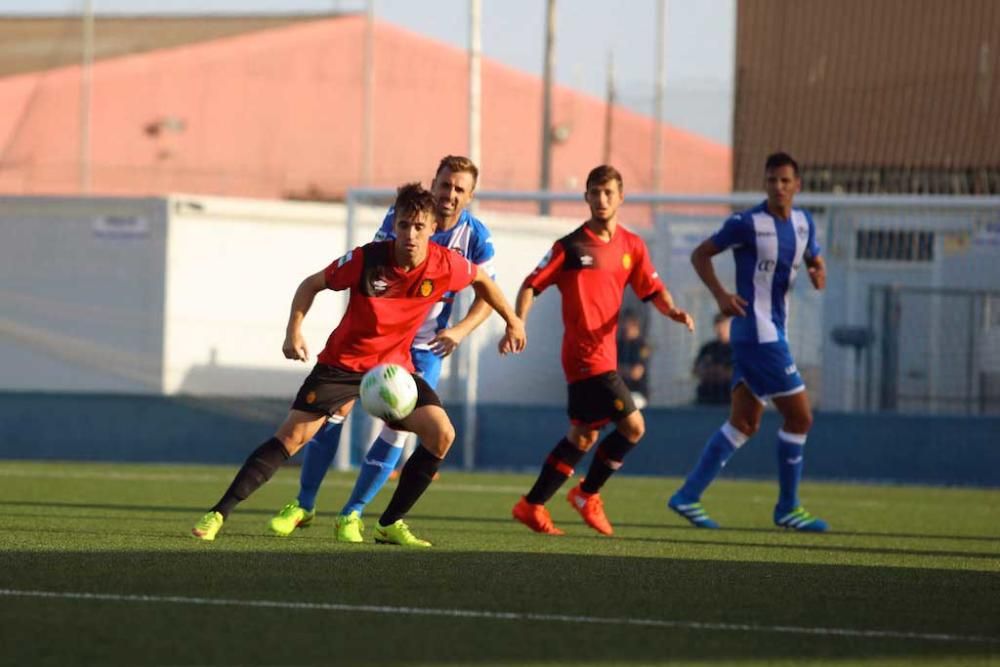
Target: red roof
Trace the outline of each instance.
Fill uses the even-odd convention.
[[[175,191],[275,199],[313,191],[336,196],[361,183],[364,16],[350,16],[317,21],[99,61],[92,69],[91,191],[95,194],[158,194]],[[393,186],[408,180],[428,180],[439,158],[447,153],[467,153],[467,53],[382,22],[376,22],[372,186]],[[79,66],[0,78],[0,193],[79,193]],[[538,78],[483,59],[481,189],[532,190],[538,189],[542,82]],[[558,86],[555,92],[554,121],[571,125],[570,138],[554,148],[552,188],[581,190],[587,171],[601,161],[605,105],[600,99]],[[730,191],[731,149],[716,142],[664,125],[664,191],[696,193]],[[653,120],[619,107],[615,111],[612,159],[632,192],[651,190]]]

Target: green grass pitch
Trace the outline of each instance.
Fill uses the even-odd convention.
[[[724,530],[691,529],[663,506],[677,479],[618,476],[602,493],[616,536],[602,537],[584,525],[560,495],[549,504],[563,537],[538,536],[510,519],[510,507],[532,482],[528,475],[468,474],[446,469],[407,519],[416,534],[435,542],[430,551],[408,551],[392,546],[339,544],[333,538],[333,517],[348,494],[354,475],[331,473],[322,491],[315,525],[284,539],[267,534],[266,519],[295,495],[298,470],[287,468],[233,513],[214,544],[190,538],[192,524],[225,491],[235,467],[3,462],[0,470],[0,664],[343,665],[585,665],[722,664],[847,665],[1000,664],[1000,491],[804,483],[806,508],[829,521],[834,531],[823,536],[782,532],[770,525],[775,483],[720,480],[703,500]],[[367,516],[366,539],[391,490],[380,493]]]

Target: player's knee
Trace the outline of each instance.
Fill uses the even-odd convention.
[[[450,449],[455,439],[455,430],[449,420],[437,425],[429,436],[420,440],[426,449],[439,458],[444,458]]]
[[[572,444],[578,449],[585,452],[590,450],[597,441],[600,431],[594,430],[581,433],[571,433],[567,438],[571,444]]]
[[[355,400],[351,400],[339,407],[334,413],[334,415],[345,418],[350,412],[354,405]]]
[[[804,413],[791,416],[785,419],[784,430],[791,433],[804,434],[809,432],[813,423],[813,415],[809,412]]]
[[[275,438],[279,440],[284,447],[289,456],[291,456],[298,452],[307,442],[301,434],[291,433],[279,433],[275,435]]]
[[[623,420],[618,426],[618,431],[629,441],[636,444],[645,434],[645,427],[644,420],[639,419],[637,420]]]
[[[744,417],[740,418],[732,419],[730,421],[733,427],[749,438],[756,434],[760,427],[760,418],[756,419],[749,417]]]

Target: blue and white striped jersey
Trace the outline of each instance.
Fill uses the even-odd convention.
[[[786,340],[786,323],[788,308],[788,295],[800,266],[805,258],[819,256],[820,250],[816,240],[815,225],[809,213],[794,207],[789,220],[778,220],[768,212],[766,201],[756,207],[733,215],[723,225],[710,239],[720,251],[732,247],[736,268],[736,292],[748,302],[747,316],[733,318],[731,329],[732,343],[767,343]]]
[[[448,230],[434,233],[431,238],[432,242],[457,252],[482,268],[491,278],[495,279],[494,248],[491,235],[485,224],[470,214],[468,210],[463,210],[456,225]],[[447,328],[452,309],[456,292],[447,292],[433,308],[415,336],[412,347],[419,349],[429,349],[429,343],[440,329]],[[395,238],[393,227],[394,209],[390,208],[386,215],[380,228],[373,239],[377,241]]]

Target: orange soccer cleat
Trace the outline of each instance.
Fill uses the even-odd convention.
[[[529,503],[523,496],[512,509],[512,516],[517,520],[536,532],[551,535],[563,535],[565,532],[555,527],[548,511],[544,505],[538,505]]]
[[[588,494],[584,492],[579,484],[570,490],[567,499],[570,504],[582,517],[587,524],[604,535],[613,535],[613,529],[604,512],[603,502],[598,493]]]

